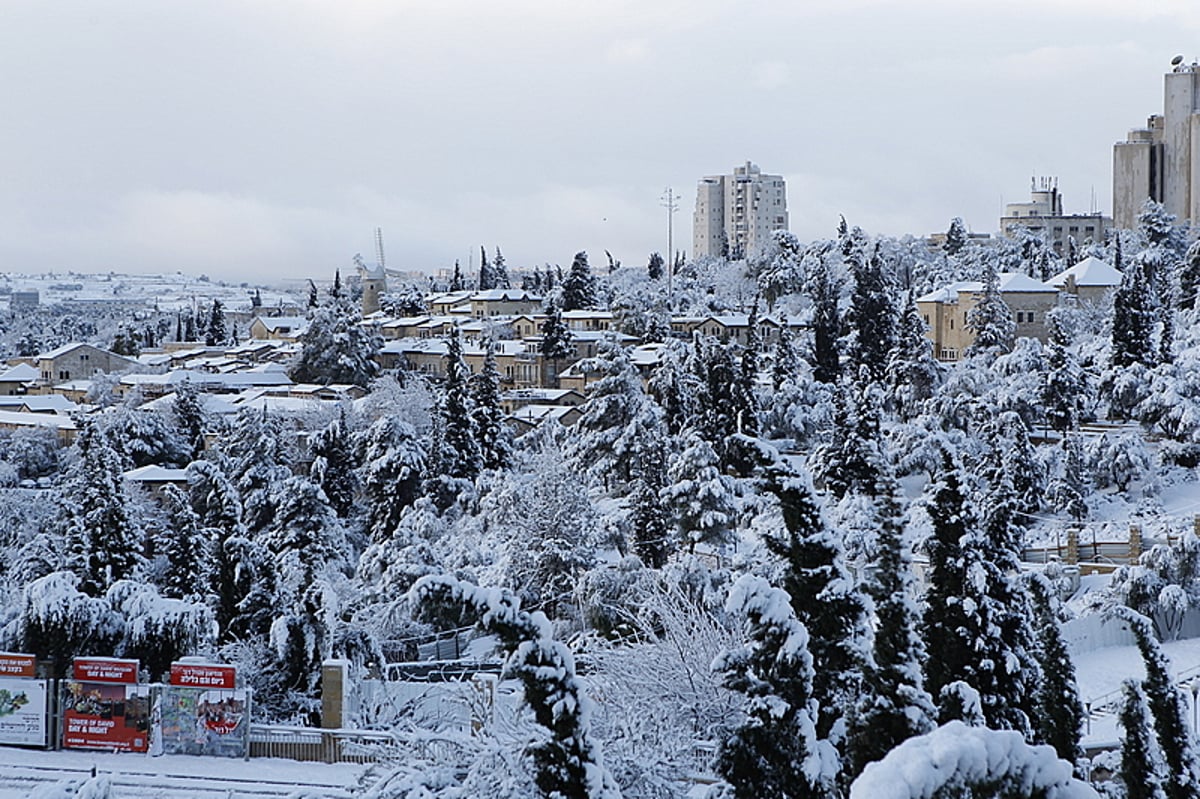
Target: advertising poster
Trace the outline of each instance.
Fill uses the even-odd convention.
[[[47,742],[47,681],[0,676],[0,744],[9,745],[45,746]]]
[[[74,680],[66,683],[63,705],[63,747],[74,748],[145,752],[149,744],[150,687],[136,684],[138,661],[103,658],[77,658],[74,662]]]
[[[229,690],[166,686],[159,694],[159,712],[163,753],[240,757],[245,756],[249,727],[246,690]]]

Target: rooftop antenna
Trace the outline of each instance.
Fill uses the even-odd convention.
[[[381,271],[385,268],[385,263],[382,228],[376,226],[375,231],[375,242],[377,261],[378,266]]]
[[[1171,66],[1176,67],[1182,64],[1184,57],[1182,54],[1175,56],[1171,61]]]
[[[667,187],[660,200],[660,204],[668,210],[668,243],[667,266],[668,288],[668,305],[672,296],[672,280],[675,256],[673,249],[673,216],[679,207],[678,198],[674,193],[672,187]]]

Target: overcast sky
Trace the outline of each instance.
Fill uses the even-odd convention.
[[[330,276],[358,251],[373,261],[373,229],[383,228],[389,268],[433,270],[501,246],[511,267],[568,261],[582,248],[599,264],[606,248],[626,264],[643,264],[649,252],[667,248],[667,214],[659,199],[669,185],[682,197],[675,219],[675,247],[689,249],[696,181],[748,160],[787,178],[792,231],[805,240],[832,234],[840,212],[872,234],[930,233],[961,215],[973,231],[995,231],[1003,201],[1027,200],[1032,175],[1057,176],[1068,213],[1111,208],[1111,145],[1162,107],[1162,78],[1172,56],[1200,57],[1200,4],[1192,0],[1014,0],[987,4],[949,0],[811,2],[807,0],[375,0],[0,0],[0,158],[0,269],[10,271],[176,271],[240,280]]]

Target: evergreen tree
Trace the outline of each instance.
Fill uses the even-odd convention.
[[[1123,701],[1119,713],[1118,722],[1122,728],[1120,777],[1125,789],[1124,799],[1168,799],[1162,787],[1167,767],[1155,742],[1144,693],[1136,680],[1128,679],[1122,683]]]
[[[309,285],[309,290],[307,306],[310,310],[319,307],[320,303],[318,291],[314,281],[310,278],[308,281]]]
[[[581,251],[575,255],[569,272],[562,285],[561,302],[562,311],[583,310],[596,308],[598,304],[596,290],[595,279],[591,273],[586,252]]]
[[[857,252],[851,262],[854,284],[847,320],[854,333],[850,357],[852,362],[868,369],[872,380],[882,381],[886,374],[889,358],[897,343],[897,312],[893,301],[894,287],[885,272],[879,246],[877,244],[870,258],[865,257],[865,253]]]
[[[841,334],[841,319],[838,305],[841,291],[840,282],[827,258],[821,257],[816,260],[815,267],[809,278],[808,291],[814,307],[812,323],[813,334],[812,364],[814,369],[814,377],[820,382],[832,384],[838,381],[841,371],[838,341]]]
[[[951,220],[942,248],[946,255],[952,257],[959,255],[966,245],[968,236],[964,222],[960,217],[956,217]]]
[[[177,311],[176,316],[176,323],[174,340],[177,342],[181,342],[184,340],[183,335],[183,322],[181,313]]]
[[[795,379],[800,370],[800,357],[795,344],[795,339],[789,322],[786,317],[781,321],[778,341],[775,346],[772,361],[772,385],[775,392],[779,391],[783,385]]]
[[[1014,343],[1015,323],[1011,310],[1002,298],[999,285],[999,278],[994,261],[988,260],[985,265],[983,293],[977,304],[967,312],[967,329],[974,333],[975,338],[965,351],[966,356],[985,355],[994,357],[1011,351]]]
[[[1176,307],[1182,311],[1190,310],[1196,307],[1196,301],[1200,293],[1200,240],[1190,246],[1187,251],[1178,273],[1178,283],[1176,295]]]
[[[735,352],[737,347],[735,343],[725,344],[711,339],[705,342],[697,338],[694,343],[695,352],[691,364],[696,373],[695,385],[699,387],[699,394],[696,398],[696,412],[695,427],[716,449],[723,456],[727,438],[740,432],[739,424],[754,414],[755,408],[748,406],[750,396],[746,388],[738,383],[739,371]]]
[[[485,248],[481,246],[481,258],[478,285],[478,291],[487,291],[497,288],[497,277],[488,259]]]
[[[341,299],[343,294],[342,290],[340,272],[340,268],[335,270],[335,276],[332,284],[330,288],[329,295],[332,300],[336,301]]]
[[[718,656],[712,668],[721,673],[725,687],[746,695],[745,720],[719,744],[715,770],[730,785],[735,799],[774,797],[781,799],[812,799],[837,795],[819,767],[822,745],[816,727],[817,702],[813,690],[814,676],[820,672],[805,646],[811,642],[804,626],[789,609],[788,595],[760,578],[745,574],[732,588],[725,610],[736,618],[743,618],[747,644]]]
[[[189,311],[184,320],[185,324],[183,338],[184,341],[193,342],[197,340],[197,332],[194,314]]]
[[[666,485],[666,468],[665,440],[661,435],[657,437],[651,436],[638,447],[632,464],[633,486],[630,499],[630,523],[632,530],[633,550],[647,567],[661,569],[674,549],[670,517],[661,497]]]
[[[471,373],[464,359],[460,329],[454,326],[447,340],[446,377],[443,386],[441,412],[443,427],[440,456],[441,473],[451,478],[473,480],[483,467],[483,463],[477,428],[475,422],[469,384]]]
[[[453,273],[449,287],[450,292],[460,292],[465,290],[465,281],[461,271],[460,262],[456,259]]]
[[[895,408],[902,418],[911,419],[917,415],[926,401],[933,397],[943,380],[944,370],[934,356],[932,345],[926,334],[928,327],[924,321],[916,304],[914,293],[910,288],[899,324],[895,346],[889,357],[886,376],[891,398],[889,406]]]
[[[205,340],[206,346],[223,346],[229,343],[229,335],[223,306],[219,300],[214,299],[210,310]]]
[[[665,267],[663,258],[661,254],[657,252],[650,253],[647,269],[649,278],[655,281],[662,279],[665,273]]]
[[[210,540],[201,524],[200,518],[192,508],[188,496],[177,486],[168,483],[162,491],[163,503],[168,512],[169,526],[155,537],[155,552],[164,562],[159,582],[160,593],[165,597],[200,602],[208,600],[210,589],[213,583],[211,572],[213,560]]]
[[[389,540],[399,525],[402,512],[418,498],[426,467],[427,454],[413,426],[390,415],[385,415],[376,420],[360,439],[363,490],[366,502],[366,528],[371,540],[379,544]]]
[[[581,363],[581,370],[600,375],[591,385],[589,399],[573,429],[578,433],[572,452],[574,458],[583,468],[602,477],[606,486],[613,485],[621,494],[631,479],[632,463],[643,436],[652,430],[656,435],[662,424],[661,412],[649,400],[643,388],[640,374],[629,358],[628,352],[614,338],[605,338],[601,343],[597,356]]]
[[[1087,517],[1089,509],[1085,498],[1089,492],[1090,479],[1084,459],[1081,445],[1077,437],[1067,436],[1062,443],[1065,455],[1059,474],[1051,482],[1049,493],[1056,511],[1068,513],[1076,523],[1080,523]]]
[[[352,443],[347,421],[345,408],[341,407],[336,418],[312,437],[310,447],[313,458],[309,476],[322,489],[330,506],[339,518],[344,519],[349,516],[354,506],[356,483],[355,467]]]
[[[783,537],[766,534],[763,539],[767,549],[781,560],[780,587],[788,594],[794,615],[808,631],[814,671],[812,694],[818,708],[816,731],[819,738],[831,738],[836,746],[843,747],[845,734],[844,713],[857,702],[866,661],[867,606],[845,566],[840,540],[826,526],[805,475],[776,471],[769,475],[766,488],[778,498],[785,528]]]
[[[1045,408],[1046,421],[1053,429],[1061,433],[1077,429],[1082,411],[1081,402],[1087,387],[1085,375],[1076,357],[1070,347],[1071,343],[1063,315],[1055,310],[1047,313],[1047,321],[1049,340],[1045,348],[1047,369],[1042,390],[1042,402]]]
[[[497,245],[492,267],[496,282],[496,288],[505,289],[511,288],[510,278],[507,271],[505,258]]]
[[[242,520],[248,535],[252,538],[269,526],[276,514],[279,499],[278,488],[290,473],[279,438],[276,421],[268,416],[265,407],[262,411],[246,406],[237,415],[228,448],[232,459],[232,478],[242,502]]]
[[[123,466],[120,456],[91,422],[86,422],[80,430],[76,443],[76,460],[65,476],[59,493],[65,512],[65,540],[68,563],[79,578],[78,588],[86,595],[100,597],[117,581],[134,577],[142,565],[142,532],[129,514],[129,507],[123,489]]]
[[[1037,687],[1038,712],[1035,717],[1037,738],[1054,747],[1060,758],[1074,764],[1084,754],[1080,745],[1084,716],[1074,666],[1058,618],[1058,601],[1048,580],[1040,574],[1032,574],[1027,581],[1029,595],[1034,615],[1034,628],[1037,644],[1035,651],[1042,677]]]
[[[873,505],[876,515],[875,564],[865,587],[866,594],[874,601],[876,622],[871,659],[865,665],[863,694],[849,721],[848,758],[849,778],[857,776],[867,764],[881,759],[890,751],[908,738],[930,732],[935,725],[936,713],[932,699],[924,689],[921,666],[927,654],[916,631],[919,615],[912,597],[913,574],[910,554],[903,538],[903,490],[885,462],[881,467]]]
[[[172,408],[179,432],[188,450],[189,460],[196,460],[206,448],[205,434],[208,423],[200,398],[199,392],[189,380],[184,380],[176,386]]]
[[[1146,271],[1147,261],[1135,259],[1123,273],[1122,280],[1113,297],[1111,364],[1115,367],[1127,367],[1137,363],[1151,368],[1156,362],[1154,341],[1155,307],[1149,276]],[[1116,234],[1116,247],[1119,256],[1121,237]]]
[[[301,351],[289,367],[289,377],[297,382],[328,384],[333,383],[351,384],[365,388],[379,372],[379,366],[375,358],[382,345],[382,339],[377,332],[360,324],[356,313],[347,299],[337,298],[331,302],[316,309],[308,325],[300,336]]]
[[[667,475],[669,483],[660,494],[663,503],[672,509],[680,541],[685,543],[689,552],[694,552],[696,545],[701,543],[712,546],[723,546],[733,539],[736,511],[732,479],[719,470],[719,459],[709,442],[693,434],[687,441],[682,452],[672,459]]]
[[[870,379],[864,366],[861,383],[839,386],[839,399],[830,441],[815,450],[811,461],[814,475],[833,496],[840,500],[851,491],[865,495],[872,495],[880,479],[879,469],[880,411],[879,391]]]
[[[574,354],[571,331],[562,318],[562,308],[556,299],[552,298],[547,300],[545,307],[546,318],[541,327],[542,338],[540,345],[540,353],[551,364],[552,382],[554,386],[558,387],[559,369],[560,363]]]
[[[479,438],[483,469],[500,469],[508,465],[511,458],[512,445],[510,431],[504,422],[505,415],[500,403],[500,376],[495,355],[496,343],[489,337],[485,344],[485,355],[481,372],[470,379],[473,406],[472,413]]]
[[[1134,635],[1145,665],[1146,675],[1143,685],[1157,740],[1166,769],[1162,786],[1167,799],[1194,799],[1200,795],[1200,762],[1198,762],[1194,736],[1186,721],[1187,701],[1172,679],[1168,662],[1155,635],[1152,621],[1128,607],[1118,606],[1111,611],[1126,623]]]

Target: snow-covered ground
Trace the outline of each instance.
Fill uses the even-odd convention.
[[[66,751],[55,752],[14,748],[0,748],[0,799],[25,799],[36,787],[64,780],[83,781],[95,773],[110,774],[116,799],[131,797],[153,797],[164,799],[218,797],[222,799],[242,799],[290,796],[307,788],[305,795],[335,798],[348,795],[366,766],[354,764],[322,764],[270,758],[247,760],[175,755],[152,757],[143,754]]]

